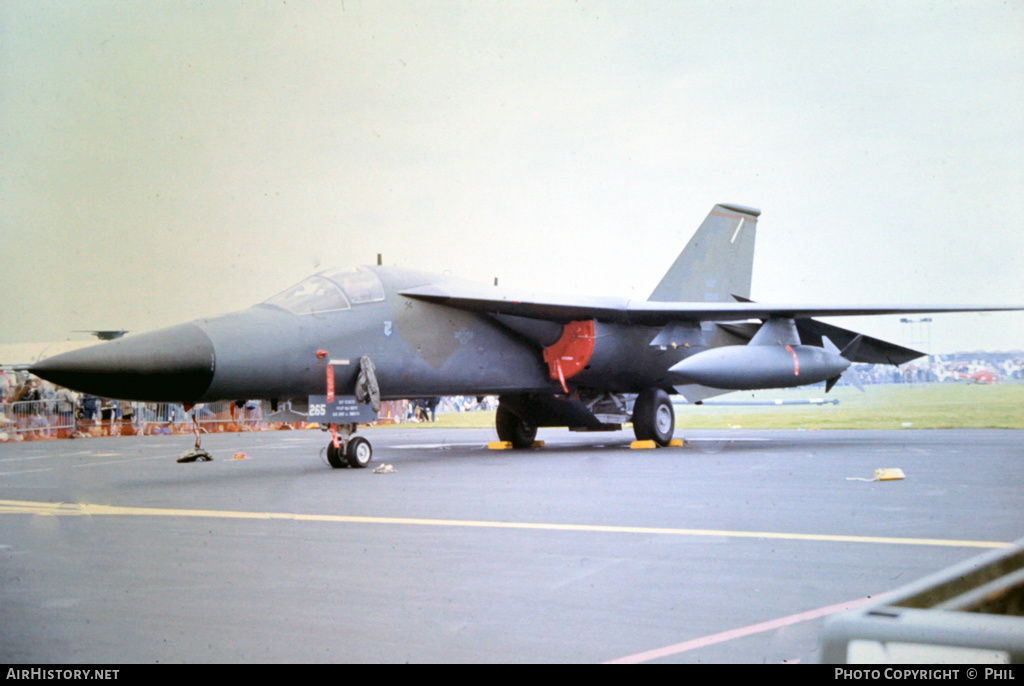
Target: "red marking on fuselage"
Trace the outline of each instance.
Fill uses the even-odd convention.
[[[318,349],[315,356],[319,359],[328,359],[325,372],[326,376],[326,399],[328,403],[334,402],[335,396],[335,377],[333,367],[330,363],[328,350]]]

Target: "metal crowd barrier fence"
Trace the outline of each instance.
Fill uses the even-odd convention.
[[[202,432],[208,433],[230,431],[255,431],[282,428],[279,423],[269,424],[264,418],[271,414],[270,401],[250,401],[238,408],[233,402],[221,402],[198,404],[187,412],[181,404],[157,403],[132,403],[134,414],[131,421],[131,430],[136,434],[168,434],[191,433],[196,423]],[[301,428],[302,422],[288,423],[288,428]],[[124,421],[122,414],[122,426]]]
[[[186,412],[182,404],[115,401],[112,407],[102,408],[99,401],[85,405],[80,402],[75,408],[65,401],[51,400],[13,402],[0,406],[0,442],[85,437],[133,435],[188,434],[194,431],[193,417],[201,430],[206,433],[310,428],[319,425],[300,421],[281,422],[273,421],[270,401],[248,401],[240,408],[233,402],[216,402],[197,405]],[[409,420],[409,400],[382,402],[377,424],[401,423]]]
[[[40,401],[23,401],[6,404],[0,414],[0,433],[6,434],[9,439],[15,440],[53,438],[66,438],[71,436],[75,427],[74,409],[70,404],[52,400],[42,400]]]
[[[283,428],[282,423],[269,424],[263,419],[271,413],[269,401],[251,401],[239,408],[232,402],[221,402],[198,405],[186,412],[181,404],[116,401],[112,407],[102,409],[98,401],[95,405],[72,407],[68,403],[54,400],[12,402],[0,407],[0,440],[34,440],[96,436],[175,434],[191,433],[194,429],[193,416],[203,432],[252,431]],[[302,428],[302,422],[290,422],[286,428]]]

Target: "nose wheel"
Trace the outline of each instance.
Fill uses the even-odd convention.
[[[350,468],[364,468],[369,464],[372,459],[372,448],[370,442],[366,439],[359,436],[351,438],[346,448],[346,460]]]
[[[341,427],[342,431],[338,432],[334,425],[331,425],[332,439],[327,445],[326,454],[328,462],[332,468],[366,468],[372,460],[372,447],[369,441],[364,437],[350,435],[355,427],[347,425]]]

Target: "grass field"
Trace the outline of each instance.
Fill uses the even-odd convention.
[[[825,396],[822,388],[751,392],[737,392],[717,397],[707,402],[792,400],[814,398],[839,399],[839,405],[698,406],[676,405],[677,428],[865,429],[1024,428],[1024,383],[1006,382],[986,385],[966,384],[877,385],[867,386],[864,394],[851,387],[837,387]],[[401,425],[459,428],[490,428],[494,426],[494,412],[439,414],[437,423]]]
[[[1003,428],[1024,429],[1024,383],[998,384],[939,384],[866,386],[864,394],[851,387],[837,387],[825,397],[820,389],[800,389],[787,392],[761,392],[756,397],[763,400],[822,397],[839,400],[839,405],[746,407],[726,406],[687,406],[677,408],[677,425],[692,428],[726,428],[738,426],[745,428],[832,429],[884,429]],[[749,399],[755,394],[737,393],[730,396],[722,396],[718,400]]]

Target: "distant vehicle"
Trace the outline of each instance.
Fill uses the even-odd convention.
[[[941,382],[993,383],[1002,379],[1002,375],[998,372],[987,366],[975,363],[960,362],[934,370],[937,380]]]
[[[1000,376],[993,370],[980,366],[968,371],[967,375],[967,379],[976,383],[993,383],[999,380]]]

